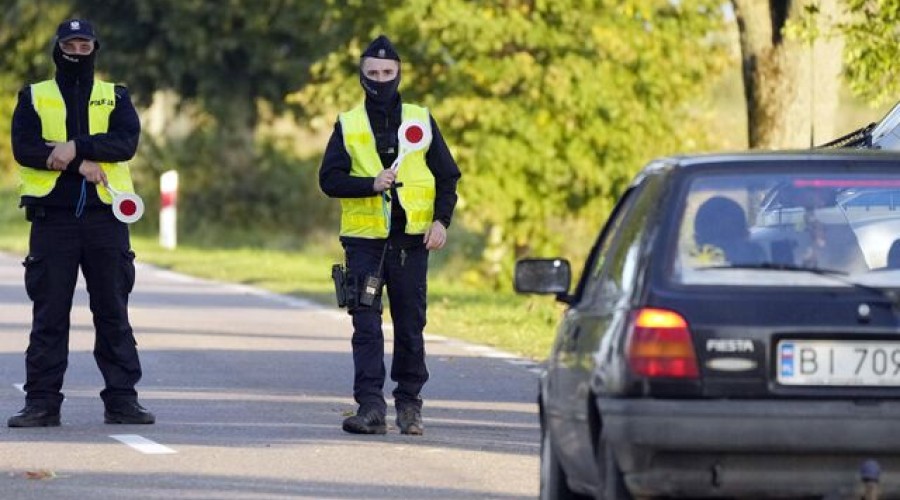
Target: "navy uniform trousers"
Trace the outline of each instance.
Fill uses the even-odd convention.
[[[426,322],[426,305],[428,252],[423,244],[401,249],[389,242],[382,275],[387,292],[394,331],[393,356],[391,367],[391,378],[397,385],[393,392],[396,409],[411,406],[421,409],[422,404],[420,392],[429,376],[426,368],[423,332]],[[355,372],[354,383],[354,397],[361,409],[377,409],[384,414],[386,407],[383,391],[385,381],[384,342],[382,327],[382,304],[381,292],[371,307],[356,305],[349,309],[353,325],[352,347]],[[344,242],[348,272],[361,286],[367,274],[376,274],[384,247],[367,243]]]
[[[85,278],[96,333],[93,355],[105,381],[105,388],[100,394],[107,407],[138,399],[134,388],[142,374],[134,337],[127,314],[128,298],[135,281],[134,255],[131,250],[127,225],[117,220],[109,207],[88,208],[78,218],[72,209],[25,207],[32,222],[29,253],[24,263],[26,292],[33,303],[33,322],[26,357],[26,400],[30,404],[58,409],[64,399],[61,390],[68,362],[70,315],[79,266]]]

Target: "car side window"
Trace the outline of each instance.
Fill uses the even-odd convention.
[[[614,208],[606,224],[603,228],[588,257],[580,280],[574,294],[577,303],[582,302],[584,297],[590,296],[590,292],[598,281],[610,247],[620,225],[634,197],[634,191],[638,188],[631,188],[621,196],[619,201]]]
[[[646,232],[649,217],[659,202],[662,185],[661,175],[650,175],[632,194],[629,206],[621,214],[614,230],[609,233],[606,247],[591,274],[591,279],[587,285],[584,300],[593,303],[599,303],[611,308],[631,291],[638,268],[639,255],[643,236]]]

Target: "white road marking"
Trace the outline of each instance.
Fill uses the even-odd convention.
[[[525,366],[532,366],[536,364],[534,361],[526,359],[516,358],[514,359],[508,359],[507,362],[514,365]]]
[[[142,453],[149,454],[172,454],[177,453],[175,450],[138,435],[123,434],[121,435],[110,435],[110,437]]]
[[[23,383],[19,383],[17,384],[13,384],[14,387],[18,390],[23,393],[25,393],[24,389],[24,385]]]

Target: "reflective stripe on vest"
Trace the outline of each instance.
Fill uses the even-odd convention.
[[[66,119],[66,108],[64,100],[54,79],[31,85],[32,104],[41,121],[42,137],[47,142],[67,142]],[[114,84],[95,79],[89,100],[88,110],[89,134],[107,133],[109,123],[109,117],[115,107],[116,100]],[[61,172],[20,166],[20,196],[44,197],[51,192]],[[106,174],[109,184],[118,191],[132,193],[134,189],[127,161],[118,163],[99,163]],[[112,195],[103,185],[97,185],[97,192],[100,199],[107,204],[112,204]]]
[[[405,234],[424,234],[433,222],[435,183],[433,176],[425,161],[425,155],[430,143],[423,148],[405,156],[398,170],[396,182],[403,185],[397,188],[398,199],[406,214],[407,220]],[[351,159],[350,175],[358,177],[376,177],[383,169],[365,108],[363,104],[339,116],[345,147]],[[373,239],[387,237],[391,203],[383,204],[381,193],[374,196],[359,198],[342,198],[341,235]],[[402,119],[416,119],[430,129],[430,116],[427,108],[409,104],[402,104]]]

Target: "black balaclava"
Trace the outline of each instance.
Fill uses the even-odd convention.
[[[383,82],[376,81],[368,78],[363,74],[361,64],[360,65],[360,81],[361,85],[365,91],[367,99],[376,104],[387,106],[393,103],[396,99],[398,95],[398,89],[400,81],[400,71],[398,65],[398,70],[397,77],[392,80]],[[390,41],[385,35],[381,35],[371,42],[361,56],[360,63],[364,59],[369,57],[373,58],[394,60],[400,63],[400,58]]]
[[[85,20],[77,19],[70,19],[59,24],[54,40],[52,56],[58,73],[62,76],[71,78],[75,77],[92,76],[97,52],[101,46],[91,23]],[[94,41],[94,49],[89,55],[75,55],[65,54],[60,47],[60,42],[73,38],[82,38]]]
[[[57,42],[53,50],[53,59],[59,74],[68,77],[74,77],[89,76],[93,74],[95,64],[97,49],[96,44],[94,49],[89,55],[72,55],[63,53]]]

